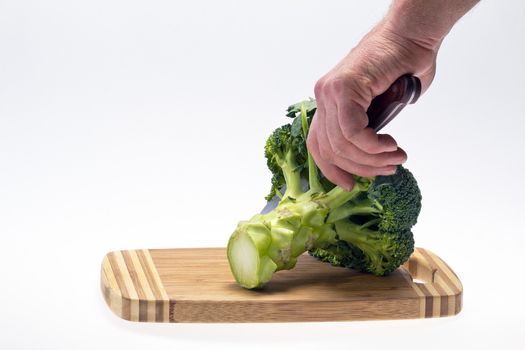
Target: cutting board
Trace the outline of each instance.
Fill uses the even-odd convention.
[[[145,322],[289,322],[427,318],[455,315],[462,309],[462,285],[457,276],[443,260],[426,249],[416,248],[408,262],[388,276],[378,277],[323,263],[305,253],[298,260],[296,267],[291,270],[277,272],[272,280],[260,290],[246,290],[236,284],[230,271],[224,248],[160,249],[115,251],[106,255],[102,262],[101,287],[106,303],[115,314],[126,320]]]

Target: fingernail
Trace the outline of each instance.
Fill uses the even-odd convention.
[[[345,190],[349,192],[350,191],[353,189],[353,184],[345,184],[344,187]]]
[[[393,152],[398,150],[398,148],[397,144],[393,144],[388,146],[388,150],[389,152]]]

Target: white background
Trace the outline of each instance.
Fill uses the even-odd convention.
[[[409,348],[413,343],[430,348],[518,349],[525,323],[523,290],[524,198],[525,147],[523,102],[525,97],[525,3],[520,1],[484,1],[457,24],[443,45],[438,60],[438,74],[431,89],[416,105],[408,107],[385,131],[394,135],[409,156],[408,166],[419,180],[424,199],[420,221],[414,229],[417,245],[434,251],[452,266],[464,284],[464,310],[455,318],[425,320],[272,324],[142,324],[121,321],[106,308],[99,290],[99,266],[106,252],[117,249],[224,246],[237,221],[248,218],[262,208],[270,183],[263,156],[263,142],[272,129],[284,122],[284,108],[313,94],[314,82],[336,63],[385,13],[390,1],[190,1],[40,1],[0,0],[0,349],[146,349],[227,347],[231,349],[288,348],[300,345],[303,349],[336,348]]]

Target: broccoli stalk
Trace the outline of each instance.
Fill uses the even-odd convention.
[[[378,275],[386,274],[401,265],[413,252],[413,239],[410,229],[417,219],[420,207],[420,196],[417,184],[408,170],[400,167],[396,175],[387,177],[354,177],[355,183],[351,192],[328,182],[318,171],[311,155],[306,149],[306,138],[315,100],[304,104],[292,106],[289,110],[299,112],[292,124],[285,125],[275,130],[266,142],[265,150],[268,166],[272,172],[272,192],[282,198],[274,210],[266,214],[257,214],[247,221],[241,221],[229,239],[227,250],[227,255],[231,270],[238,284],[246,288],[258,288],[269,282],[276,271],[294,268],[299,256],[307,251],[321,260],[337,266],[351,267]],[[300,180],[307,177],[309,189],[303,192]],[[278,190],[286,184],[286,190],[282,195]]]
[[[308,154],[309,189],[303,193],[301,185],[300,167],[296,160],[296,140],[292,137],[290,124],[276,130],[268,140],[266,146],[266,152],[273,167],[278,167],[282,172],[287,188],[276,208],[269,213],[255,215],[248,221],[241,221],[229,240],[227,253],[231,269],[237,282],[245,288],[259,287],[270,280],[275,271],[294,268],[298,256],[310,249],[325,247],[336,243],[336,235],[332,224],[327,224],[326,220],[331,210],[352,199],[369,185],[371,181],[361,181],[349,192],[337,187],[325,193],[320,183],[312,156]],[[301,114],[303,131],[305,136],[308,129],[305,110]]]

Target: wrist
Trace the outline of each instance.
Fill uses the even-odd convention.
[[[450,30],[452,26],[440,20],[436,21],[429,18],[435,16],[431,14],[426,15],[422,14],[417,15],[413,14],[403,5],[395,5],[399,2],[394,2],[390,10],[383,20],[381,26],[385,32],[390,33],[401,38],[433,51],[437,51],[443,39]]]
[[[442,41],[457,21],[467,12],[479,2],[479,0],[394,0],[387,15],[384,20],[385,24],[392,32],[409,39],[428,49],[437,50]]]

